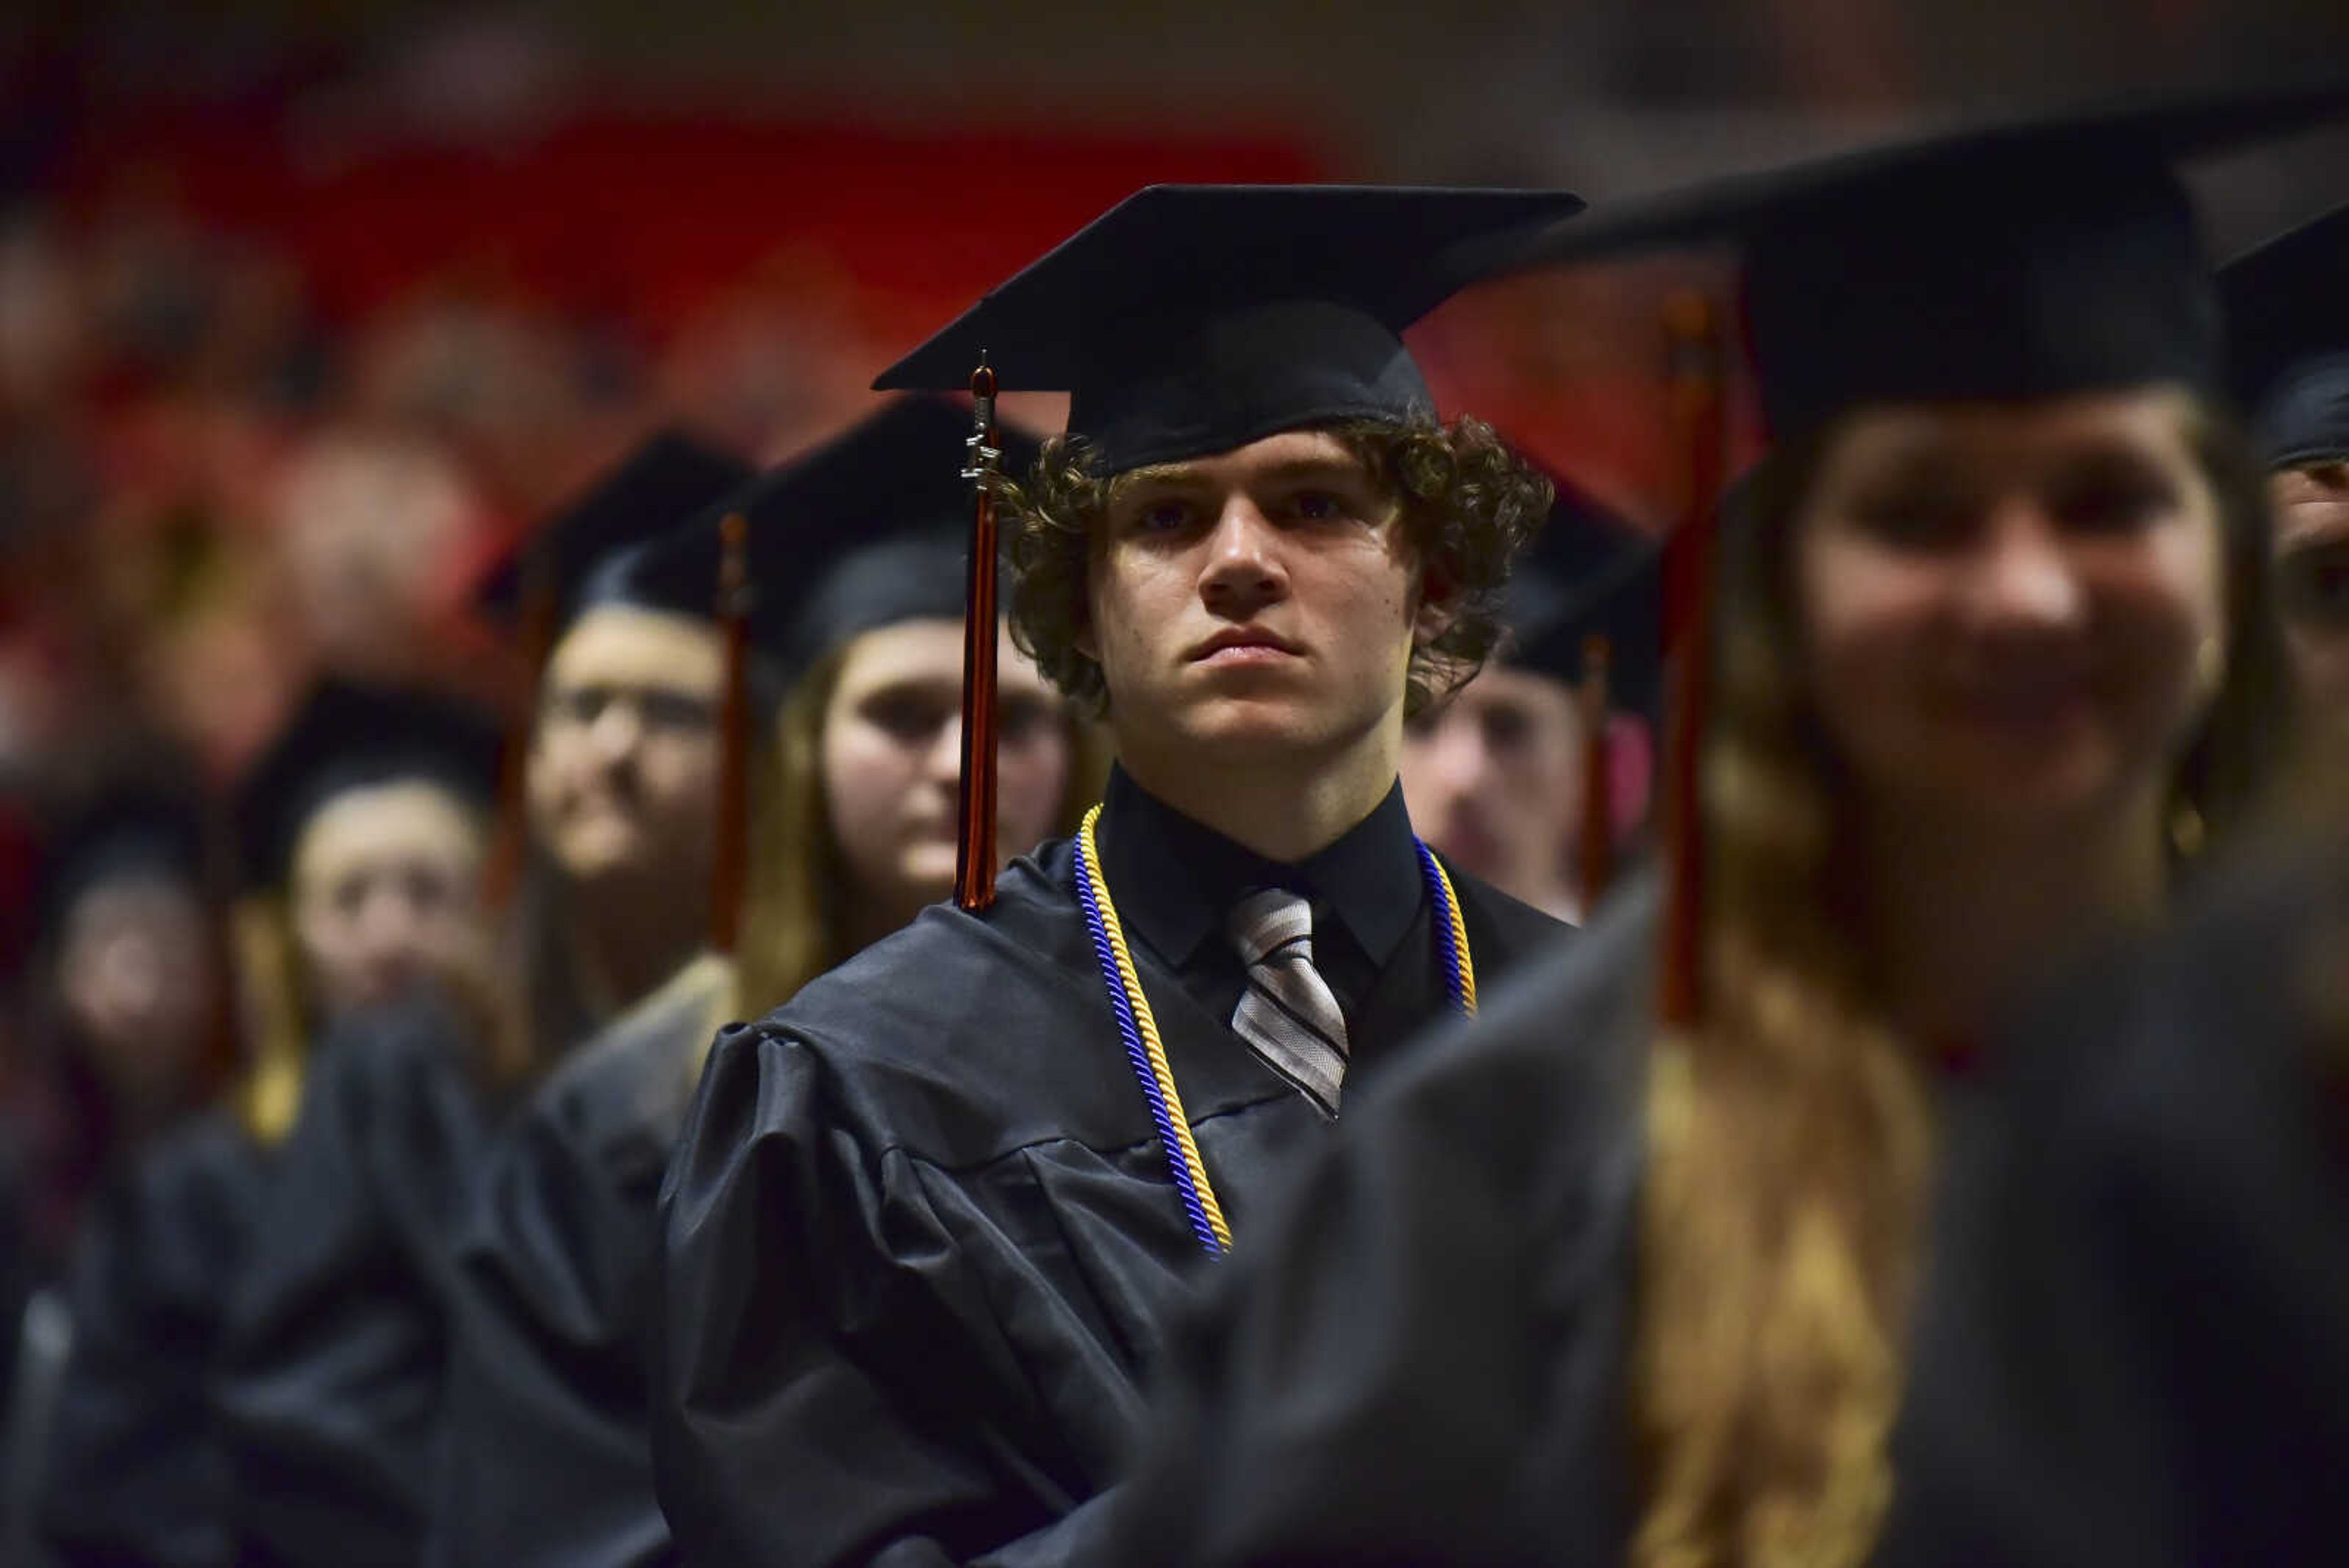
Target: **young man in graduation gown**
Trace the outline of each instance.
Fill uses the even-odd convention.
[[[1015,634],[1061,688],[1101,707],[1122,759],[1097,823],[1012,864],[982,912],[937,906],[756,1025],[720,1037],[668,1177],[653,1449],[662,1503],[688,1561],[781,1563],[1095,1561],[1102,1498],[1141,1427],[1165,1321],[1227,1245],[1246,1246],[1266,1189],[1426,1022],[1473,1004],[1473,987],[1556,939],[1557,924],[1443,865],[1416,844],[1395,779],[1406,708],[1472,672],[1494,636],[1491,611],[1515,548],[1547,511],[1549,486],[1473,420],[1443,426],[1398,331],[1458,286],[1447,245],[1573,209],[1572,200],[1471,192],[1163,188],[1139,193],[1012,280],[883,379],[884,386],[960,385],[986,346],[1005,389],[1069,389],[1071,424],[1008,500]]]

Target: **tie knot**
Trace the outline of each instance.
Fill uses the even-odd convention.
[[[1309,964],[1311,961],[1312,911],[1308,898],[1285,888],[1272,888],[1251,892],[1232,908],[1226,928],[1245,964],[1252,967],[1295,949]]]

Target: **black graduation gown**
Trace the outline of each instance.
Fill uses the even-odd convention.
[[[454,1262],[450,1231],[489,1143],[492,1109],[472,1065],[470,1030],[444,1007],[421,1002],[383,1011],[336,1033],[316,1055],[295,1126],[281,1153],[251,1264],[232,1302],[220,1396],[244,1527],[246,1561],[335,1568],[411,1568],[420,1549],[431,1452],[437,1440]]]
[[[1633,1518],[1623,1432],[1623,1371],[1630,1342],[1658,897],[1653,880],[1628,883],[1574,942],[1490,1001],[1474,1024],[1455,1025],[1361,1103],[1267,1220],[1262,1237],[1179,1327],[1174,1366],[1155,1395],[1148,1442],[1113,1504],[1111,1540],[1098,1560],[1123,1564],[1619,1563]]]
[[[1871,1561],[1878,1568],[2042,1568],[2102,1563],[2167,1565],[2338,1561],[2342,1539],[2339,1480],[2349,1461],[2349,1009],[2338,967],[2349,943],[2349,862],[2188,922],[2180,932],[2059,985],[1997,1036],[1974,1077],[1943,1085],[1943,1157],[1904,1406],[1892,1439],[1895,1500]],[[1179,1334],[1176,1366],[1154,1410],[1154,1440],[1120,1491],[1104,1561],[1126,1564],[1564,1564],[1621,1562],[1636,1519],[1624,1419],[1643,1131],[1645,1002],[1654,905],[1610,909],[1558,963],[1500,1000],[1463,1050],[1431,1049],[1369,1101],[1288,1195],[1263,1248],[1243,1259]],[[2329,1025],[2310,988],[2324,963],[2334,967]],[[1560,1032],[1579,1017],[1628,1023]]]
[[[2065,988],[2017,1033],[1968,1118],[1955,1122],[1933,1257],[1916,1325],[1909,1396],[1895,1452],[1899,1490],[1878,1560],[1896,1564],[2312,1563],[2341,1561],[2349,1518],[2339,1501],[2349,1461],[2349,854],[2313,855],[2282,876],[2260,867],[2224,886],[2175,932]]]
[[[1145,1419],[1140,1384],[1160,1359],[1167,1318],[1207,1274],[1118,1034],[1074,888],[1071,846],[1062,841],[1008,867],[984,916],[938,907],[716,1047],[663,1195],[665,1247],[653,1447],[660,1500],[688,1562],[782,1564],[1100,1562],[1101,1499]],[[1320,1113],[1189,997],[1174,976],[1145,950],[1135,957],[1202,1153],[1243,1251],[1249,1246],[1273,1179],[1329,1132]],[[1479,974],[1488,981],[1561,932],[1556,922],[1464,877],[1454,877]],[[1424,898],[1399,952],[1424,954],[1425,971],[1393,963],[1356,1014],[1380,1017],[1382,991],[1426,994],[1437,961]],[[1357,1026],[1355,1072],[1373,1075],[1376,1041]]]
[[[266,1194],[272,1159],[229,1109],[216,1106],[162,1137],[102,1199],[84,1231],[67,1286],[74,1336],[49,1431],[39,1524],[48,1550],[60,1564],[143,1564],[211,1568],[235,1561],[229,1472],[211,1391],[230,1293],[249,1256]]]
[[[696,962],[576,1052],[535,1092],[497,1141],[459,1245],[459,1302],[448,1388],[447,1433],[425,1556],[430,1565],[562,1564],[568,1568],[670,1562],[675,1553],[653,1490],[646,1363],[658,1247],[657,1192],[720,1016],[731,998],[731,966],[706,959]]]

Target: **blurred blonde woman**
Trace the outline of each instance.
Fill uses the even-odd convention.
[[[719,518],[738,512],[749,522],[758,658],[771,738],[753,760],[752,840],[738,951],[701,956],[570,1061],[536,1093],[494,1158],[464,1240],[465,1295],[451,1376],[450,1441],[426,1558],[433,1563],[634,1563],[674,1553],[653,1490],[642,1338],[653,1304],[657,1191],[714,1035],[728,1020],[756,1016],[950,894],[955,873],[968,493],[956,472],[969,415],[940,401],[895,403],[827,445],[746,486],[698,525],[636,563],[644,578],[715,582]],[[1084,728],[1006,638],[1000,649],[999,837],[1008,853],[1068,830],[1102,772]]]

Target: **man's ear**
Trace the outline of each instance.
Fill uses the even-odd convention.
[[[1413,622],[1414,646],[1423,648],[1430,646],[1454,626],[1459,615],[1458,592],[1448,576],[1432,570],[1423,576],[1420,586],[1420,605]]]

